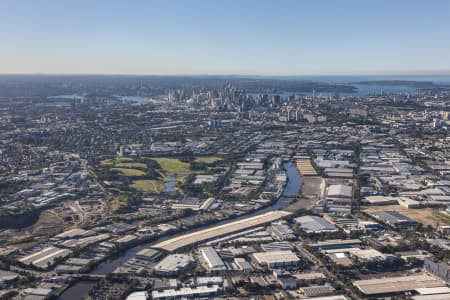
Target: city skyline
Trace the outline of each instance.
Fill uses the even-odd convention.
[[[431,1],[426,3],[421,1],[378,1],[374,3],[319,1],[314,2],[284,1],[280,4],[275,5],[269,1],[226,1],[210,3],[206,1],[193,1],[186,5],[181,1],[139,1],[132,6],[116,1],[77,2],[59,1],[2,1],[0,5],[0,38],[6,42],[0,51],[1,74],[110,74],[163,75],[269,75],[273,76],[318,75],[375,75],[450,74],[450,41],[445,39],[446,29],[450,27],[450,20],[446,17],[450,11],[450,4],[445,1]]]

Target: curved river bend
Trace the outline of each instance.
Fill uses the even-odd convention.
[[[154,244],[173,237],[200,230],[210,227],[224,224],[265,213],[271,211],[281,209],[285,207],[287,198],[297,196],[300,191],[302,184],[301,178],[295,165],[290,162],[284,163],[284,168],[286,169],[288,180],[282,195],[275,203],[252,213],[241,216],[216,223],[208,226],[202,227],[168,236],[162,237],[160,239],[144,244],[126,250],[122,256],[108,260],[98,265],[91,273],[104,275],[112,272],[123,263],[135,256],[136,253],[145,248],[147,248]],[[94,283],[90,282],[78,282],[68,289],[60,296],[59,300],[78,300],[88,295],[89,290],[93,287]]]

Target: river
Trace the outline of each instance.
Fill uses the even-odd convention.
[[[209,226],[202,227],[169,236],[162,237],[159,239],[150,243],[143,244],[129,249],[124,252],[122,256],[113,258],[98,265],[92,272],[94,274],[109,274],[122,264],[131,258],[134,257],[137,252],[154,244],[173,237],[200,230],[210,227],[225,224],[271,211],[281,209],[285,207],[287,198],[297,196],[300,191],[302,183],[300,176],[295,165],[290,162],[284,163],[284,168],[286,169],[288,180],[282,195],[274,204],[252,213],[241,216],[216,223]],[[87,295],[92,285],[85,282],[80,282],[75,284],[64,292],[58,300],[76,300],[83,298],[79,295]]]

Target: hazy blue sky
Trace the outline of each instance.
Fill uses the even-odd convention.
[[[130,74],[238,74],[289,75],[415,73],[450,73],[450,1],[446,0],[327,0],[274,0],[270,1],[260,0],[145,0],[116,1],[112,0],[0,0],[0,73],[101,73]]]

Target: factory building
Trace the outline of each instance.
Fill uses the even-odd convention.
[[[439,261],[435,259],[434,260],[428,257],[424,259],[424,268],[427,272],[435,275],[444,280],[445,282],[450,283],[450,267],[448,263]]]
[[[445,284],[440,280],[435,277],[424,274],[417,275],[413,275],[393,277],[377,278],[365,280],[359,280],[353,281],[353,285],[357,287],[364,295],[370,296],[379,295],[377,296],[386,295],[393,295],[401,293],[414,291],[419,288],[430,288],[443,287]]]
[[[282,268],[294,266],[299,265],[300,259],[293,251],[288,250],[286,251],[280,251],[262,252],[254,253],[252,256],[255,262],[261,266],[265,266],[271,269],[278,268]]]
[[[315,233],[332,232],[336,232],[338,229],[333,225],[328,222],[324,219],[320,217],[316,216],[303,216],[295,219],[295,223],[300,224],[302,230],[303,230],[307,233]]]
[[[320,251],[324,250],[339,249],[357,247],[355,248],[360,248],[361,244],[361,240],[357,239],[350,239],[346,240],[340,239],[333,239],[335,240],[318,241],[320,242],[308,244],[311,248],[320,250]]]
[[[205,247],[200,249],[200,252],[203,258],[207,264],[209,272],[210,271],[223,271],[227,270],[225,264],[215,249],[211,247]]]
[[[375,219],[379,220],[384,223],[391,226],[396,229],[410,229],[418,225],[418,222],[406,216],[395,211],[381,211],[379,212],[375,212],[371,214]]]
[[[159,262],[154,268],[154,273],[158,275],[169,276],[178,274],[186,271],[192,267],[194,262],[192,258],[188,255],[182,254],[174,254],[168,256]]]
[[[212,286],[186,287],[178,289],[167,289],[162,291],[154,290],[152,293],[152,299],[165,299],[163,300],[172,299],[200,298],[207,298],[216,295],[220,286],[214,285]]]
[[[28,265],[32,265],[38,268],[42,269],[46,269],[55,264],[57,259],[65,258],[70,255],[72,251],[51,246],[38,251],[26,256],[22,257],[18,262]]]

